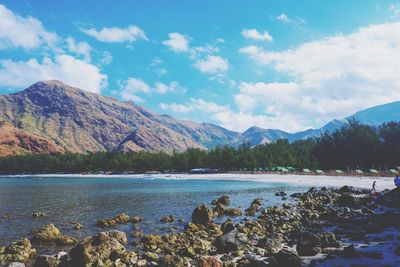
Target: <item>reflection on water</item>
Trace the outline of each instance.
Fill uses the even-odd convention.
[[[101,218],[112,217],[121,212],[126,212],[130,215],[139,215],[145,218],[144,222],[140,224],[140,228],[146,232],[157,232],[161,233],[167,231],[173,226],[181,228],[189,221],[194,207],[202,203],[209,203],[223,194],[231,196],[231,206],[246,209],[254,198],[261,197],[265,199],[265,206],[270,206],[281,203],[280,198],[273,195],[277,191],[285,191],[289,193],[306,189],[281,183],[265,183],[241,181],[174,179],[126,178],[113,176],[112,178],[42,177],[0,177],[0,246],[5,245],[14,240],[30,235],[31,231],[49,223],[53,223],[65,233],[80,238],[93,234],[101,230],[95,224],[97,220]],[[183,223],[171,224],[167,225],[159,222],[160,218],[171,213],[176,217],[183,219]],[[84,225],[84,229],[80,231],[72,231],[72,221],[77,221]],[[48,214],[48,218],[33,218],[32,213],[42,210]],[[134,230],[132,225],[128,224],[114,228],[130,233]],[[221,221],[227,218],[217,218]]]

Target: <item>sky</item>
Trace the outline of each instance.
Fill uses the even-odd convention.
[[[194,0],[102,1],[0,0],[0,94],[15,93],[38,81],[56,79],[84,90],[114,97],[122,101],[130,101],[161,114],[168,114],[179,119],[188,119],[198,122],[210,122],[241,133],[252,126],[285,130],[291,132],[320,127],[334,118],[343,118],[368,107],[400,100],[400,0],[353,0],[349,1],[317,0],[234,0]]]

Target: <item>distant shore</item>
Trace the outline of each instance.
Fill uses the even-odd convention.
[[[377,181],[377,190],[393,189],[394,187],[393,177],[369,176],[340,176],[293,174],[254,174],[222,173],[218,173],[216,174],[150,174],[113,174],[109,175],[101,174],[49,174],[15,175],[0,175],[0,178],[7,177],[55,177],[98,178],[112,178],[116,177],[133,178],[173,179],[193,179],[216,180],[249,181],[254,182],[283,183],[287,183],[306,186],[327,187],[340,187],[346,185],[367,189],[371,188],[373,181]]]

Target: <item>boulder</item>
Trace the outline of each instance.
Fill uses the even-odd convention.
[[[162,257],[161,257],[158,262],[160,266],[167,267],[182,267],[184,266],[184,262],[182,258],[176,255],[166,255]]]
[[[223,223],[222,222],[221,229],[223,232],[224,233],[230,232],[231,231],[235,229],[235,227],[233,223],[229,218],[228,220]]]
[[[25,238],[20,240],[12,242],[9,246],[5,247],[0,247],[0,266],[4,264],[8,264],[14,262],[26,262],[30,259],[34,257],[36,255],[36,251],[33,247],[32,249],[31,242],[27,239]]]
[[[383,202],[386,206],[391,208],[395,208],[399,209],[400,207],[400,188],[396,188],[383,195]]]
[[[172,215],[169,215],[162,217],[160,221],[164,223],[173,223],[175,221],[175,217]]]
[[[46,225],[40,229],[33,232],[33,235],[32,240],[38,242],[45,242],[43,243],[49,242],[54,243],[58,245],[72,245],[76,243],[77,241],[76,239],[70,236],[66,236],[62,234],[58,228],[54,225],[53,224],[50,224]]]
[[[321,248],[331,247],[335,247],[336,248],[340,247],[340,242],[337,241],[335,236],[333,233],[329,232],[326,232],[321,235]]]
[[[85,238],[85,239],[70,250],[71,266],[84,266],[87,264],[93,264],[104,261],[108,259],[112,256],[116,258],[123,255],[126,251],[124,246],[127,242],[127,238],[125,233],[120,231],[109,231],[107,232],[101,232],[94,236]]]
[[[247,244],[249,241],[246,235],[247,234],[239,233],[237,229],[235,229],[217,238],[215,244],[218,252],[221,253],[233,252],[234,251],[243,249]]]
[[[195,224],[207,225],[212,222],[214,215],[213,211],[206,205],[203,204],[195,208],[192,214],[192,222]]]
[[[157,262],[159,260],[159,256],[156,253],[152,252],[145,252],[142,257],[145,259],[147,259],[149,261]]]
[[[35,260],[34,267],[52,267],[65,266],[68,260],[68,254],[65,252],[61,252],[55,255],[39,255]]]
[[[359,257],[359,254],[355,248],[354,244],[350,245],[346,247],[344,247],[344,248],[341,252],[341,256],[345,258],[355,258]]]
[[[225,206],[229,206],[230,204],[230,200],[229,196],[225,195],[221,196],[220,198],[218,198],[217,202],[223,204]]]
[[[271,256],[279,252],[283,246],[282,241],[281,243],[281,238],[279,238],[279,236],[274,235],[272,236],[266,237],[259,240],[257,246],[262,248],[265,249],[265,256]]]
[[[252,205],[256,205],[261,206],[263,203],[263,199],[259,198],[257,198],[253,200],[251,204]]]
[[[357,199],[353,196],[347,193],[344,193],[339,196],[340,197],[336,200],[336,204],[342,207],[356,208],[359,206],[358,203]]]
[[[285,247],[281,249],[278,253],[274,255],[275,261],[277,262],[278,266],[287,267],[300,267],[301,265],[301,261],[299,256],[294,249],[285,246]]]
[[[314,234],[310,232],[300,232],[300,237],[297,243],[296,249],[299,255],[302,256],[313,256],[317,254],[321,251],[321,239],[319,236]]]
[[[102,227],[110,227],[114,226],[118,224],[125,224],[129,222],[130,221],[130,217],[128,214],[124,213],[121,213],[110,219],[106,219],[98,220],[97,222],[97,226]]]
[[[214,256],[202,256],[200,259],[200,267],[223,267],[223,264],[221,260]]]
[[[130,217],[129,222],[134,223],[134,224],[139,223],[143,221],[143,218],[139,216],[132,216],[134,217]]]
[[[271,264],[261,259],[259,259],[253,256],[247,255],[237,261],[237,266],[240,267],[266,267],[271,266]]]
[[[242,216],[242,211],[238,208],[228,208],[230,209],[226,209],[224,214],[230,216]]]
[[[281,191],[280,192],[276,192],[275,195],[276,196],[282,196],[282,197],[287,195],[285,192]]]

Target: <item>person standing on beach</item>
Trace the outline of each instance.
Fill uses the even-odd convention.
[[[371,194],[375,195],[377,193],[376,188],[376,181],[374,181],[372,185],[372,187]]]

